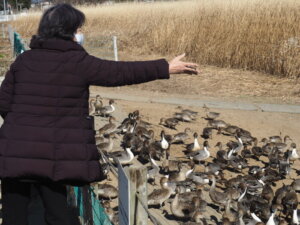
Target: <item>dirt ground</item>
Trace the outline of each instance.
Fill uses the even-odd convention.
[[[260,140],[265,137],[276,135],[289,135],[299,147],[300,141],[299,131],[300,127],[300,114],[277,113],[254,111],[228,110],[212,109],[211,110],[221,113],[220,118],[226,122],[243,128],[251,132],[253,136],[258,138]],[[187,107],[190,109],[199,112],[197,120],[191,123],[185,123],[181,122],[177,127],[177,131],[159,125],[160,118],[164,117],[165,118],[171,117],[175,112],[179,111],[176,105],[161,104],[153,103],[130,102],[130,101],[117,100],[115,116],[119,123],[128,113],[138,109],[142,116],[143,120],[150,122],[155,133],[156,139],[159,140],[159,136],[161,129],[165,130],[167,134],[174,134],[183,131],[187,127],[191,128],[192,132],[189,140],[185,143],[190,143],[193,141],[192,137],[192,133],[195,132],[201,133],[207,122],[204,118],[205,114],[204,109],[199,107]],[[210,149],[212,157],[215,157],[217,149],[215,146],[217,142],[221,141],[225,145],[230,140],[234,140],[234,138],[222,135],[217,135],[215,130],[212,140],[209,140]],[[171,145],[171,158],[184,156],[183,150],[185,145]],[[214,209],[208,206],[205,215],[208,219],[214,216],[220,221],[221,215]],[[279,182],[274,189],[281,187],[283,182],[287,184],[292,182],[291,178],[295,178],[298,176],[295,169],[291,171],[290,178]],[[167,221],[165,217],[161,216],[160,218],[164,220],[164,224],[179,224],[179,222],[170,216]],[[107,119],[97,117],[96,122],[96,128],[100,127],[107,122]],[[229,178],[239,175],[239,173],[233,173],[226,170],[226,177]],[[247,162],[251,165],[263,165],[259,162],[251,159]],[[294,164],[293,168],[300,170],[300,163],[299,161]],[[165,210],[170,213],[170,203],[167,203],[164,207]],[[152,212],[158,215],[163,211],[156,209],[152,209]],[[211,201],[207,192],[205,192],[205,198],[209,204]],[[148,184],[148,193],[150,193],[155,188]],[[217,221],[210,220],[209,224],[218,224]],[[117,145],[113,148],[117,151],[122,149]],[[113,178],[112,184],[117,185],[116,180]],[[202,138],[198,138],[200,144],[204,141]],[[90,94],[95,95],[96,93],[101,94],[101,92],[93,92]],[[244,169],[243,173],[247,174],[248,169]],[[198,166],[197,170],[202,170],[204,169]],[[261,159],[266,162],[266,157]],[[117,205],[116,199],[114,204]],[[212,161],[211,157],[208,161]],[[108,99],[105,103],[107,104]]]
[[[283,103],[300,105],[300,80],[290,79],[254,71],[248,71],[239,69],[225,68],[221,68],[213,66],[203,65],[199,65],[201,73],[198,75],[171,75],[170,80],[158,80],[142,84],[113,88],[108,88],[112,91],[115,91],[131,95],[148,95],[188,98],[215,98],[222,100],[268,103],[282,104]],[[139,55],[134,53],[126,54],[121,52],[119,55],[119,60],[129,61],[140,60],[149,60],[166,57],[159,55]],[[92,88],[95,92],[96,90],[105,91],[105,89],[97,87]],[[97,51],[92,51],[93,54],[97,56]],[[183,60],[189,61],[188,57]]]

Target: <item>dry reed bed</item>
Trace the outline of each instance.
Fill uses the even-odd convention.
[[[84,28],[87,38],[95,39],[100,35],[118,35],[120,50],[128,52],[132,51],[144,54],[153,53],[168,56],[186,52],[189,59],[201,63],[219,66],[261,71],[293,78],[300,78],[300,1],[296,0],[201,0],[191,1],[180,1],[148,3],[139,3],[90,6],[79,6],[85,13],[87,17],[87,22]],[[29,16],[24,17],[15,22],[14,26],[26,37],[35,33],[40,13],[33,13]]]

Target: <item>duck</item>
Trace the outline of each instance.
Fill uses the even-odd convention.
[[[130,138],[126,140],[126,143],[124,139],[122,143],[122,147],[130,147],[134,155],[139,155],[141,151],[145,145],[146,140],[143,140],[143,137],[141,132],[137,132]]]
[[[110,116],[109,119],[109,123],[104,125],[104,126],[99,129],[98,132],[99,135],[103,135],[112,133],[116,131],[117,125],[112,122],[117,120],[114,118],[116,117]]]
[[[179,193],[177,188],[176,190],[176,194],[171,204],[171,211],[173,215],[177,218],[182,219],[188,219],[192,218],[193,215],[199,206],[200,204],[200,199],[197,197],[193,197],[192,202],[185,202],[187,201],[181,202],[179,200]]]
[[[97,184],[97,188],[96,192],[97,196],[108,199],[112,199],[118,197],[118,189],[112,185],[111,184],[103,183],[104,184],[99,183]]]
[[[169,187],[168,182],[168,178],[164,177],[162,177],[160,181],[161,189],[156,189],[151,193],[148,196],[148,206],[153,206],[158,205],[161,207],[162,207],[165,201],[168,200],[173,193],[173,191],[171,187]]]
[[[251,213],[252,221],[250,221],[246,224],[249,225],[257,225],[258,223],[262,223],[262,220],[253,212]]]
[[[278,139],[278,141],[269,141],[275,145],[273,146],[276,146],[281,152],[285,152],[285,150],[288,146],[288,140],[292,141],[292,139],[287,135],[286,135],[283,140],[283,143],[281,140],[280,143]]]
[[[253,154],[252,156],[252,151],[246,146],[248,145],[245,145],[243,150],[241,152],[241,156],[244,158],[252,158]]]
[[[300,213],[298,209],[297,210],[297,205],[295,205],[292,212],[292,224],[295,225],[299,225],[300,223]]]
[[[224,168],[228,165],[228,161],[233,158],[233,153],[234,149],[233,148],[228,151],[224,150],[223,151],[223,146],[221,142],[218,142],[215,147],[217,147],[219,149],[216,154],[216,159],[215,157],[214,162],[220,165],[222,167],[220,168]]]
[[[96,145],[100,145],[102,143],[108,143],[109,141],[109,135],[105,135],[101,136],[103,135],[99,136],[101,135],[96,135],[95,137]],[[114,135],[113,136],[114,138]]]
[[[204,185],[209,183],[208,175],[206,173],[200,172],[194,172],[192,171],[191,173],[187,175],[187,179],[188,179],[192,180],[195,184],[200,185]]]
[[[182,132],[175,134],[172,138],[172,144],[177,144],[186,142],[184,141],[189,138],[189,134],[187,133],[191,132],[191,129],[189,128],[185,128],[184,132]]]
[[[291,186],[283,184],[283,186],[279,188],[275,191],[275,194],[273,202],[277,205],[283,205],[283,198],[285,197],[286,193],[287,193],[291,190]]]
[[[133,112],[133,117],[137,122],[139,127],[140,126],[147,128],[147,129],[151,127],[151,123],[148,122],[141,119],[141,114],[140,116],[139,110],[137,110]]]
[[[194,197],[198,197],[199,198],[203,201],[204,195],[202,189],[198,189],[194,191],[187,191],[189,192],[183,191],[183,193],[180,187],[177,187],[178,190],[177,190],[179,194],[179,201],[182,202],[191,202]],[[206,210],[202,209],[204,213],[204,211]],[[175,187],[175,191],[176,193],[176,189]]]
[[[103,106],[102,99],[100,95],[96,95],[96,98],[94,102],[94,106],[95,112],[97,115],[101,114],[100,111]]]
[[[137,126],[137,122],[136,121],[133,117],[133,113],[129,113],[127,118],[124,119],[118,127],[117,129],[119,132],[119,133],[123,134],[128,132],[129,133],[133,133],[135,126]]]
[[[238,212],[236,212],[232,210],[231,209],[231,199],[228,199],[226,202],[225,207],[225,211],[222,216],[223,219],[223,223],[226,218],[229,222],[231,222],[232,223],[236,221],[236,218],[238,218]]]
[[[292,189],[297,192],[300,192],[300,179],[296,179],[292,182],[291,187]]]
[[[206,127],[204,128],[203,129],[202,134],[202,138],[207,139],[212,139],[212,132],[213,128],[211,127]]]
[[[185,122],[190,122],[194,120],[195,120],[193,116],[187,113],[186,113],[180,112],[182,113],[176,113],[174,114],[174,118],[180,121]]]
[[[261,147],[258,146],[258,141],[256,137],[253,142],[253,147],[251,149],[252,154],[257,157],[258,161],[259,159],[263,154],[263,151]]]
[[[101,107],[99,110],[101,116],[102,114],[102,116],[106,117],[115,111],[115,106],[113,104],[115,103],[114,100],[110,99],[112,100],[109,100],[109,105],[107,106]]]
[[[163,153],[161,152],[161,148],[155,144],[149,142],[151,141],[147,140],[143,142],[143,145],[139,152],[138,156],[138,160],[144,164],[148,162],[151,162],[149,156],[151,155],[152,158],[156,160],[159,160],[163,158]]]
[[[187,158],[188,157],[195,161],[200,163],[201,162],[209,158],[210,156],[209,146],[208,141],[204,141],[203,145],[203,149],[195,151],[192,152],[187,154]]]
[[[273,143],[282,143],[284,140],[284,144],[287,140],[292,140],[287,134],[285,137],[284,135],[283,141],[281,137],[282,136],[271,136],[269,137],[269,141]]]
[[[113,139],[114,134],[110,134],[107,136],[108,138],[106,142],[98,143],[100,144],[96,145],[98,149],[104,152],[111,152],[113,148],[113,142],[112,137]]]
[[[288,211],[292,211],[294,208],[298,206],[298,200],[297,193],[293,190],[291,189],[290,191],[286,192],[286,193],[282,200],[282,204],[286,212]]]
[[[118,224],[118,214],[114,212],[115,211],[111,208],[110,201],[103,201],[101,202],[106,214],[107,214],[108,217],[110,221],[114,224]]]
[[[261,197],[266,200],[269,204],[270,205],[271,205],[274,197],[274,192],[270,185],[269,184],[265,184],[263,187],[262,194],[261,192]]]
[[[203,107],[206,113],[206,119],[209,120],[214,120],[221,115],[219,114],[221,113],[215,112],[210,111],[210,109],[204,104],[204,105]]]
[[[248,174],[253,176],[254,175],[258,173],[260,171],[265,169],[258,166],[249,166],[248,169]]]
[[[253,177],[253,179],[248,179],[244,181],[247,183],[247,194],[254,196],[261,195],[263,190],[264,183],[260,182],[260,181]]]
[[[155,179],[159,173],[160,169],[158,165],[155,160],[151,157],[151,153],[149,156],[151,164],[151,166],[147,167],[147,177],[148,181],[153,181],[152,184],[155,184]]]
[[[198,141],[198,134],[196,131],[193,135],[194,139],[194,142],[190,144],[186,145],[186,152],[194,152],[200,150],[201,148]]]
[[[229,165],[231,165],[231,167],[237,170],[241,170],[240,171],[245,168],[247,168],[248,165],[246,159],[239,155],[237,155],[232,157],[231,156],[230,160],[228,160]]]
[[[210,177],[212,181],[212,184],[209,190],[209,195],[212,201],[217,204],[225,206],[227,202],[229,199],[228,193],[224,192],[220,192],[216,190],[216,180],[214,176],[212,174]]]
[[[162,118],[161,117],[160,122],[159,124],[164,126],[168,128],[176,130],[176,126],[178,125],[178,120],[174,118],[170,118],[164,119],[166,118]]]
[[[219,114],[221,113],[213,112],[207,112],[206,115],[206,119],[210,120],[214,120],[221,115]]]
[[[178,106],[177,108],[181,110],[182,113],[185,113],[190,115],[191,116],[197,116],[198,114],[198,112],[190,110],[191,109],[183,109],[182,106]]]
[[[285,152],[287,153],[281,158],[279,158],[279,173],[283,176],[285,176],[289,174],[291,170],[290,164],[290,160],[291,154],[290,156],[289,152]]]
[[[222,130],[222,128],[226,128],[228,125],[227,123],[222,120],[209,120],[208,122],[208,126],[218,130],[221,128]]]
[[[226,136],[227,135],[233,136],[237,135],[237,132],[241,130],[238,126],[232,125],[228,125],[228,126],[224,128],[220,128],[219,133],[224,132]]]
[[[117,163],[118,160],[121,165],[125,165],[132,164],[132,160],[134,159],[134,154],[132,152],[130,147],[125,147],[125,151],[118,151],[110,153],[109,154],[109,158],[112,159],[113,162]],[[114,160],[117,159],[117,161]]]
[[[234,137],[236,138],[238,142],[237,143],[238,145],[233,147],[233,153],[237,153],[242,150],[244,145],[243,146],[243,141],[240,136],[238,132],[238,135]]]
[[[168,174],[167,176],[169,180],[169,181],[173,182],[172,181],[180,182],[181,181],[185,181],[186,179],[194,169],[195,168],[190,169],[185,166],[181,163],[179,164],[178,165],[178,172],[176,171]]]
[[[290,158],[289,156],[290,161],[294,162],[295,161],[300,159],[300,154],[298,150],[295,148],[297,147],[295,143],[291,143],[291,151],[289,152]]]
[[[201,212],[197,211],[196,211],[192,217],[192,221],[184,222],[180,224],[182,225],[208,225],[208,224],[204,216]]]
[[[208,174],[220,175],[219,174],[221,170],[221,166],[219,164],[215,163],[208,163],[205,167],[205,172]]]
[[[272,206],[271,208],[271,214],[267,222],[266,221],[266,225],[277,225],[277,223],[275,223],[275,219],[274,216],[275,218],[276,208],[275,210]]]
[[[89,102],[89,115],[94,115],[96,111],[95,110],[95,102],[96,100],[95,99],[91,99]]]
[[[170,145],[168,141],[166,140],[165,136],[165,132],[166,131],[162,130],[160,136],[161,136],[160,145],[161,148],[166,151],[168,148],[169,150]]]

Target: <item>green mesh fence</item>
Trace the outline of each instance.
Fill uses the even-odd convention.
[[[26,50],[22,40],[20,36],[17,32],[14,32],[14,52],[15,56],[16,56],[22,53]]]
[[[68,196],[69,194],[69,204],[73,206],[77,207],[79,216],[82,224],[87,225],[112,225],[100,202],[97,198],[93,190],[90,186],[85,186],[83,187],[69,187]]]

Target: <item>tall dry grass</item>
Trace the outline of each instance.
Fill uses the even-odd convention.
[[[101,35],[108,35],[113,34],[118,35],[120,49],[127,52],[138,51],[143,54],[156,53],[167,56],[173,55],[185,52],[190,59],[200,63],[226,67],[241,68],[251,70],[263,71],[269,73],[294,78],[300,78],[300,0],[191,0],[190,1],[160,2],[152,3],[103,5],[95,6],[78,6],[85,13],[88,19],[84,29],[87,38],[94,39]],[[33,13],[27,17],[23,17],[13,24],[22,35],[29,36],[35,33],[40,14]]]

